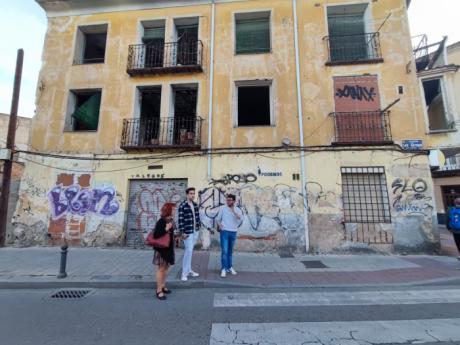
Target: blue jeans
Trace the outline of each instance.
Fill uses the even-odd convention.
[[[221,263],[222,269],[229,270],[232,266],[232,260],[233,248],[236,241],[237,236],[237,232],[229,231],[222,230],[220,233],[221,255]]]

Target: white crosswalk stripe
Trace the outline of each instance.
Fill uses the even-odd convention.
[[[416,290],[394,291],[364,291],[342,292],[302,292],[280,293],[216,293],[214,300],[214,307],[279,307],[302,306],[319,306],[342,305],[381,305],[404,304],[454,303],[460,303],[460,289],[450,289],[438,290]]]
[[[245,324],[213,324],[211,335],[210,345],[242,344],[275,345],[355,345],[372,344],[418,344],[438,342],[460,342],[460,319],[431,319],[427,320],[366,321],[340,322],[253,323]]]

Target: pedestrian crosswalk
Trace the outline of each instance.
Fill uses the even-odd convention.
[[[453,318],[438,318],[404,319],[403,313],[400,320],[388,320],[368,321],[295,322],[239,323],[212,323],[210,345],[242,344],[273,345],[353,345],[396,344],[451,344],[460,345],[460,312]],[[445,289],[421,289],[389,291],[350,291],[328,292],[238,293],[215,293],[213,307],[218,308],[292,307],[351,306],[390,306],[450,303],[460,303],[460,289],[449,288]]]

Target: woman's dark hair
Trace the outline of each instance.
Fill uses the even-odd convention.
[[[236,200],[236,196],[233,194],[227,194],[227,198],[229,198],[233,200],[234,202]]]
[[[165,203],[162,207],[160,213],[162,218],[164,218],[171,217],[172,215],[173,209],[176,208],[176,204],[174,203]]]
[[[186,194],[188,195],[190,191],[195,191],[195,188],[193,187],[188,188],[186,190]]]

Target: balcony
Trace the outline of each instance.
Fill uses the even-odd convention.
[[[130,119],[124,119],[121,144],[122,150],[138,150],[160,148],[192,148],[199,149],[201,146],[201,131],[202,119],[198,117],[191,117],[175,116],[177,117],[159,118],[150,118],[142,119],[138,118]]]
[[[438,171],[460,171],[460,156],[456,156],[453,156],[446,158],[445,164],[442,168],[441,166]]]
[[[202,61],[203,45],[201,41],[184,41],[179,42],[131,45],[129,47],[129,51],[127,68],[127,72],[130,76],[143,75],[148,75],[172,73],[184,73],[203,72]]]
[[[374,111],[370,112],[340,112],[332,113],[335,125],[335,138],[332,144],[339,145],[359,145],[392,144],[391,129],[389,119],[389,112]]]
[[[325,39],[327,41],[329,56],[326,65],[330,66],[337,65],[355,64],[376,63],[383,62],[380,43],[379,32],[374,33],[370,33],[355,35],[344,35],[326,36]]]

